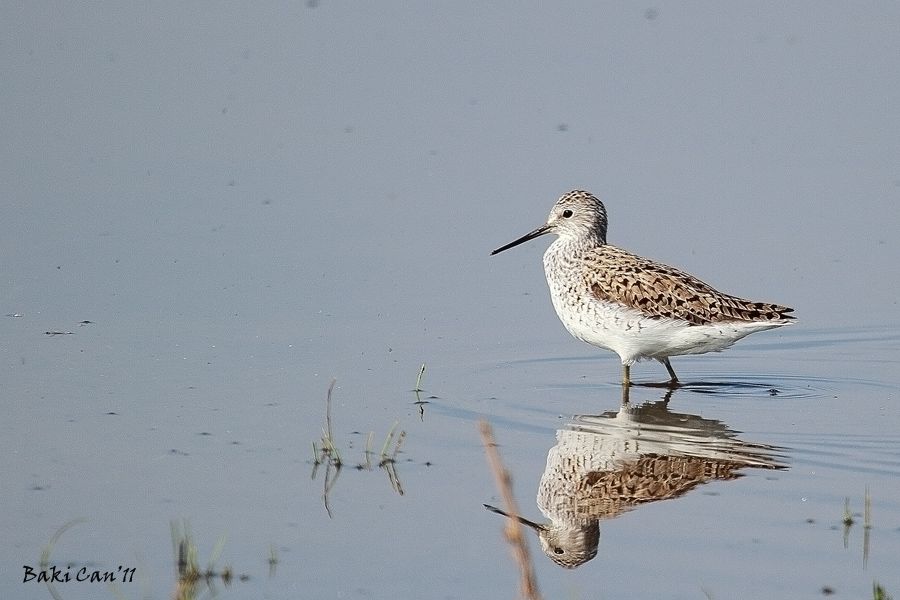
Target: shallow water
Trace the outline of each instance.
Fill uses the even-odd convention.
[[[675,390],[637,385],[623,407],[616,360],[565,340],[541,353],[507,362],[431,363],[423,378],[422,404],[416,404],[415,369],[402,382],[338,381],[332,401],[333,436],[346,464],[332,482],[324,464],[314,468],[311,446],[324,427],[326,381],[288,397],[224,395],[191,386],[154,405],[122,398],[114,403],[76,388],[54,408],[36,392],[5,425],[3,452],[19,466],[7,472],[6,488],[22,490],[6,512],[6,564],[37,564],[41,549],[56,529],[73,518],[88,518],[67,531],[53,547],[54,562],[107,570],[121,563],[137,567],[149,596],[166,597],[174,584],[169,519],[188,519],[204,563],[221,536],[227,536],[218,567],[228,565],[251,579],[232,583],[236,595],[339,597],[486,597],[486,588],[514,597],[517,576],[501,533],[502,518],[481,508],[500,503],[475,428],[481,418],[491,421],[524,518],[565,528],[567,510],[577,510],[580,527],[594,528],[580,566],[566,570],[544,556],[532,535],[533,560],[544,596],[617,597],[626,594],[689,598],[707,593],[715,597],[819,597],[826,586],[854,598],[868,593],[874,580],[897,590],[896,556],[900,553],[900,472],[896,364],[888,361],[900,343],[899,329],[806,331],[797,327],[738,346],[725,354],[680,360],[685,386]],[[392,455],[400,429],[406,433],[391,469],[376,466],[393,422],[400,422],[386,453]],[[58,583],[66,598],[95,597],[95,587]],[[44,589],[6,580],[6,592],[42,598]],[[641,363],[635,370],[638,380],[666,374],[657,363]],[[863,527],[866,491],[871,495],[871,529]],[[855,517],[849,529],[842,524],[846,498]],[[269,577],[270,546],[279,560],[274,575]],[[370,446],[370,469],[359,469]],[[584,355],[554,354],[582,348]]]
[[[50,598],[45,584],[21,582],[56,533],[49,562],[70,571],[136,569],[128,584],[56,583],[61,598],[171,598],[176,578],[170,523],[188,523],[201,567],[233,569],[231,585],[215,582],[218,598],[515,598],[518,575],[502,533],[504,518],[482,505],[502,506],[476,427],[483,418],[492,424],[523,518],[552,528],[570,569],[545,556],[536,534],[529,538],[539,586],[546,598],[769,598],[870,597],[874,581],[900,596],[900,310],[898,302],[900,118],[891,99],[900,89],[898,6],[839,7],[813,2],[761,8],[740,3],[644,9],[622,2],[547,12],[510,3],[474,12],[464,4],[307,3],[265,8],[221,7],[213,13],[182,3],[91,10],[77,5],[0,7],[0,104],[10,108],[0,123],[0,246],[4,277],[0,295],[0,598]],[[796,325],[749,336],[724,353],[672,359],[684,385],[674,390],[652,385],[667,375],[657,362],[639,363],[625,408],[617,358],[569,338],[553,313],[539,265],[545,239],[490,258],[489,251],[540,225],[556,196],[576,186],[593,190],[607,203],[611,242],[692,272],[727,292],[794,306]],[[344,468],[314,465],[326,422],[326,393],[334,377],[330,428]],[[423,362],[422,393],[411,392]]]

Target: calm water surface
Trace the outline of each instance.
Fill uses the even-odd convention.
[[[549,525],[542,547],[536,534],[531,543],[539,582],[546,596],[598,597],[819,597],[826,587],[849,597],[866,596],[874,581],[897,590],[896,556],[900,553],[900,468],[897,396],[898,328],[811,331],[795,326],[775,335],[757,337],[725,354],[679,361],[687,384],[676,391],[636,385],[623,407],[616,360],[562,339],[534,352],[511,346],[493,350],[509,360],[433,360],[423,379],[422,404],[416,404],[414,368],[391,382],[376,373],[355,372],[336,385],[332,405],[332,434],[346,465],[337,475],[313,464],[311,444],[319,441],[325,421],[326,380],[280,396],[272,389],[248,395],[218,391],[215,376],[191,386],[151,384],[121,397],[86,385],[63,386],[52,403],[50,386],[19,390],[28,400],[4,426],[5,454],[13,462],[4,486],[19,490],[5,512],[5,565],[38,564],[40,552],[56,530],[71,519],[86,518],[63,535],[53,548],[53,564],[112,571],[120,564],[138,569],[141,587],[150,597],[167,597],[173,588],[174,568],[168,522],[187,518],[204,565],[222,536],[226,538],[218,563],[250,578],[218,593],[272,597],[474,597],[515,596],[516,572],[502,537],[502,518],[481,507],[500,503],[480,445],[475,423],[483,417],[493,424],[524,517]],[[87,325],[72,336],[35,339],[48,350],[78,343],[77,355],[103,351],[101,338]],[[391,468],[378,468],[379,455],[393,423],[406,434]],[[45,597],[47,592],[35,583],[24,587],[11,576],[2,585],[11,597]],[[57,585],[68,599],[113,594],[88,584]],[[638,379],[664,378],[659,365],[644,363],[637,368]],[[870,529],[863,527],[866,491],[871,497]],[[267,561],[273,550],[279,563],[271,576]],[[854,524],[842,524],[847,498]],[[365,470],[367,444],[375,454]]]

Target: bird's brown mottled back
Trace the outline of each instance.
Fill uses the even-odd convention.
[[[791,319],[792,308],[770,303],[754,302],[722,293],[696,278],[682,271],[635,255],[607,243],[594,249],[583,258],[592,267],[589,271],[592,275],[591,292],[596,299],[630,306],[650,316],[683,320],[692,325],[703,325],[739,321],[762,321]]]

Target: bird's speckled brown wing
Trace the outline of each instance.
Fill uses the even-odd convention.
[[[769,303],[749,301],[722,293],[689,274],[674,268],[635,255],[611,245],[604,245],[592,250],[584,259],[591,264],[591,292],[598,300],[624,304],[655,317],[679,319],[694,325],[702,325],[735,321],[748,322],[760,322],[791,319],[792,308]]]

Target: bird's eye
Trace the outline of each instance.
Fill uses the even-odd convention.
[[[555,554],[559,555],[564,553],[564,551],[562,548],[556,547],[553,549]],[[566,212],[570,212],[571,214],[571,210]]]
[[[572,210],[567,209],[563,211],[562,215],[564,218],[568,218],[572,217],[573,213]]]

